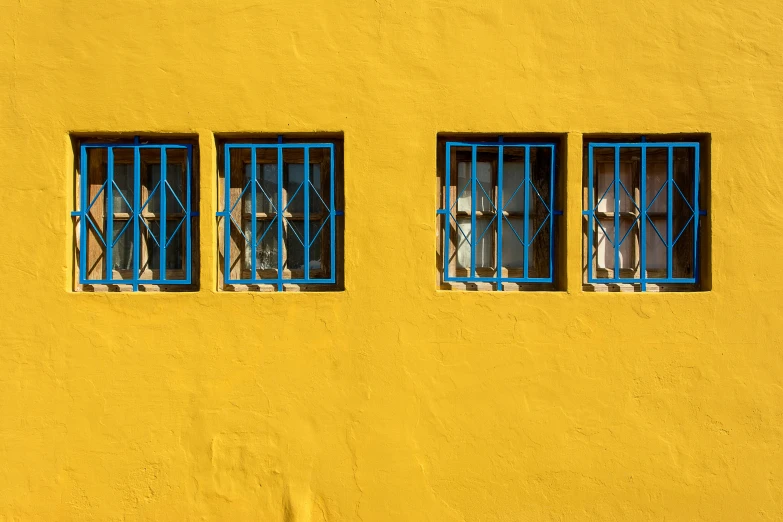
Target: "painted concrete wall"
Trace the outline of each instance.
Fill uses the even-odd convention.
[[[266,521],[715,520],[783,519],[782,209],[783,174],[783,3],[764,1],[533,2],[457,0],[207,1],[53,2],[0,0],[0,213],[4,227],[0,252],[0,520],[262,520]],[[706,132],[712,135],[712,292],[680,294],[594,294],[581,292],[581,132]],[[553,293],[450,293],[435,290],[436,134],[442,132],[569,132],[566,209],[567,291]],[[345,136],[345,293],[234,295],[215,292],[215,132],[273,132],[342,131]],[[72,289],[71,187],[73,171],[69,132],[170,132],[198,134],[201,152],[201,291],[188,294],[76,294]]]

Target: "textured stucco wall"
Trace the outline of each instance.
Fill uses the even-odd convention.
[[[261,520],[265,521],[774,520],[783,519],[783,298],[783,233],[783,6],[780,2],[665,0],[630,2],[423,0],[338,0],[58,2],[0,0],[0,214],[4,228],[0,257],[0,520]],[[712,135],[712,289],[711,293],[607,295],[580,292],[581,132],[706,132]],[[567,293],[452,293],[435,291],[436,134],[440,132],[567,132]],[[215,292],[215,132],[319,131],[345,132],[345,293],[245,295]],[[201,152],[202,291],[189,294],[78,294],[71,292],[71,132],[173,132],[199,134]]]

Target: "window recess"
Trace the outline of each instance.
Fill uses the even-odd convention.
[[[222,276],[222,290],[294,291],[305,290],[336,290],[342,285],[339,263],[342,252],[342,211],[341,142],[336,140],[284,140],[281,136],[276,140],[227,141],[223,143],[219,183],[218,221],[219,235],[219,270]]]
[[[192,251],[197,223],[193,220],[197,213],[192,211],[195,188],[192,170],[195,144],[188,142],[161,142],[142,140],[137,137],[132,141],[100,142],[83,139],[78,146],[79,153],[76,189],[77,210],[72,213],[76,223],[76,240],[77,290],[131,290],[193,290],[194,257]]]
[[[438,242],[440,285],[444,289],[505,290],[553,289],[555,273],[555,219],[561,213],[556,208],[555,178],[557,159],[555,142],[537,142],[506,141],[501,137],[494,140],[442,140],[439,163],[441,182],[440,236]]]
[[[585,147],[584,203],[585,229],[585,281],[588,290],[666,291],[699,289],[699,238],[704,212],[700,203],[700,162],[701,147],[698,141],[660,141],[604,142],[588,140]]]

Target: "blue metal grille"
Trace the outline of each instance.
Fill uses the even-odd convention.
[[[284,291],[284,284],[317,285],[334,285],[336,281],[336,216],[344,214],[335,208],[335,143],[284,143],[280,136],[277,143],[228,143],[224,145],[224,191],[223,210],[216,215],[223,220],[223,276],[225,285],[276,285],[278,291]],[[232,182],[232,151],[249,153],[249,166],[256,165],[260,155],[276,154],[276,160],[269,164],[269,170],[248,167],[240,190]],[[233,264],[242,260],[231,259],[232,233],[240,238],[246,266],[240,272],[240,277],[232,277]],[[328,162],[328,172],[314,173],[310,158],[315,155],[325,157]],[[302,250],[301,268],[290,269],[291,249]],[[302,166],[301,181],[292,182],[291,165]],[[290,163],[283,157],[287,153],[302,154],[301,162]],[[313,249],[328,239],[328,244],[323,255],[314,255]],[[291,216],[292,205],[302,209],[297,218]],[[272,245],[276,251],[266,252],[263,245]],[[262,260],[269,252],[276,262]],[[249,201],[249,214],[242,208]]]
[[[132,143],[88,143],[80,145],[80,180],[79,209],[71,213],[78,218],[79,250],[79,283],[83,285],[130,285],[136,292],[141,284],[172,285],[186,285],[191,283],[192,272],[191,253],[191,218],[198,214],[191,211],[192,158],[192,144],[142,144],[137,136]],[[159,155],[159,175],[153,186],[149,187],[147,197],[142,201],[142,152],[157,151]],[[88,156],[90,151],[106,151],[106,171],[97,176],[100,185],[95,195],[90,198],[88,191],[91,177]],[[178,181],[179,195],[168,178],[169,161],[167,154],[185,154],[185,169]],[[129,184],[126,194],[121,189],[115,176],[115,153],[133,154],[123,181]],[[167,255],[172,249],[175,242],[184,258],[183,266],[171,277],[173,271],[167,261]],[[96,248],[100,248],[99,267],[88,267],[89,234],[97,239]],[[130,265],[118,269],[114,251],[120,243],[127,245],[133,259],[124,260]],[[93,216],[93,210],[99,201],[103,202],[105,211],[100,216]],[[115,219],[115,201],[120,207],[125,217],[121,220]],[[154,249],[158,259],[156,264],[149,252]],[[88,273],[96,271],[103,275],[91,278]],[[152,211],[150,204],[155,197],[157,207]],[[95,218],[102,220],[103,228],[98,225]],[[150,246],[142,247],[145,237]],[[141,252],[147,252],[144,259]]]
[[[474,283],[493,283],[497,291],[503,291],[503,283],[552,283],[554,279],[554,217],[563,213],[554,209],[556,149],[555,143],[536,143],[504,142],[502,137],[495,142],[447,141],[445,145],[445,207],[437,212],[444,217],[443,262],[443,282]],[[464,186],[459,185],[460,168],[457,169],[456,198],[452,198],[451,189],[454,178],[453,151],[463,155],[464,161],[458,162],[469,168]],[[452,258],[452,225],[465,258],[469,247],[469,260],[460,269]],[[494,245],[488,249],[482,247],[483,257],[488,258],[482,267],[477,266],[477,247],[488,235],[494,226]],[[481,155],[494,157],[490,175],[493,179],[489,181],[478,170]],[[548,239],[544,245],[536,244],[536,252],[544,255],[534,265],[533,246],[544,230]],[[459,202],[469,191],[470,197],[470,210],[459,209]],[[546,160],[542,163],[537,162],[534,177],[531,169],[533,153]],[[510,155],[515,155],[516,177],[512,175]],[[476,226],[480,219],[485,224],[482,231]],[[469,225],[469,232],[465,233],[459,221],[464,221],[464,229]],[[511,207],[516,209],[515,217],[511,217]],[[514,253],[514,260],[504,259],[504,250],[508,259]],[[477,207],[477,201],[481,201],[481,211]]]
[[[627,143],[588,143],[588,208],[582,213],[588,217],[588,251],[591,257],[587,265],[589,283],[614,284],[639,284],[642,291],[646,290],[648,284],[693,284],[697,282],[699,265],[698,250],[699,216],[707,214],[699,208],[699,142],[648,142],[642,141]],[[638,171],[629,175],[621,174],[621,165],[630,154],[633,158],[633,164],[638,164]],[[611,167],[601,174],[605,181],[600,187],[596,167],[599,154],[605,160],[604,165]],[[650,172],[653,154],[658,158],[654,163],[660,166],[658,178],[653,178]],[[599,259],[597,244],[604,241],[604,260]],[[612,269],[597,274],[601,262]],[[680,159],[675,170],[675,155]],[[634,250],[639,252],[635,257],[629,253]],[[678,244],[685,235],[689,239]]]

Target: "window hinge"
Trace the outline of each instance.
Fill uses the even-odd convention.
[[[438,209],[436,213],[439,215],[444,215],[448,214],[448,211],[445,209]]]
[[[334,212],[335,216],[344,216],[345,214],[345,212],[341,210],[339,210]]]
[[[72,211],[71,214],[72,217],[81,217],[82,213],[81,211]]]
[[[553,209],[552,214],[556,216],[560,216],[563,215],[563,211],[561,210],[554,210]]]
[[[699,213],[699,215],[702,216],[707,216],[707,211],[705,210],[701,210],[700,208]]]

